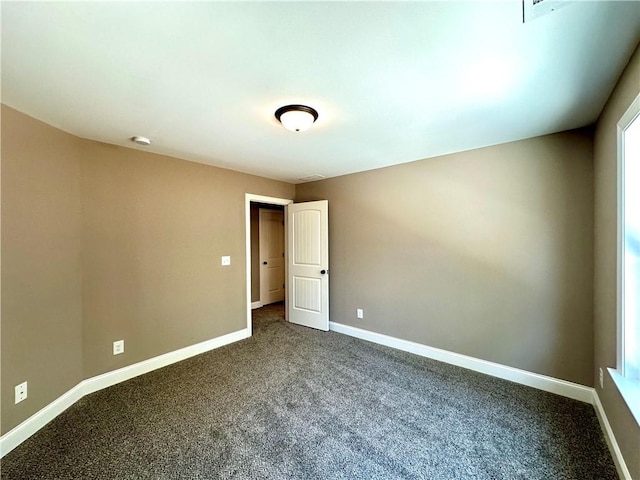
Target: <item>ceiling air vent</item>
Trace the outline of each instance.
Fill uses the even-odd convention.
[[[576,0],[523,0],[523,23],[530,22],[541,16],[545,15],[564,7],[574,2]]]
[[[307,182],[320,180],[325,178],[325,176],[318,174],[315,174],[311,175],[297,179],[303,182]]]

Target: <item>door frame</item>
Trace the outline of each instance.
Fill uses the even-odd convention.
[[[245,227],[246,249],[246,309],[247,331],[247,337],[252,337],[251,291],[251,230],[250,207],[251,202],[286,206],[295,202],[291,199],[266,196],[248,193],[245,193]],[[285,241],[285,282],[286,284],[287,266],[288,266],[287,255],[288,250],[286,241],[287,227],[286,214],[284,227]],[[286,302],[286,287],[285,289],[285,304]]]

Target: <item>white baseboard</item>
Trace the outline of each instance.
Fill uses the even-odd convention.
[[[100,375],[88,379],[83,381],[45,407],[5,434],[0,437],[0,458],[7,454],[84,396],[135,377],[208,351],[248,338],[249,334],[247,328],[177,350]]]
[[[246,328],[238,331],[218,337],[155,357],[123,368],[90,378],[81,383],[85,388],[84,395],[89,394],[135,377],[208,351],[248,338],[248,333]]]
[[[479,372],[578,400],[593,405],[599,422],[607,443],[619,476],[623,480],[633,480],[628,469],[596,390],[593,388],[511,367],[404,340],[342,324],[330,322],[330,330],[419,355]]]
[[[261,301],[251,302],[251,309],[254,309],[261,308],[263,305]]]
[[[38,431],[44,426],[71,406],[85,395],[83,391],[83,382],[82,382],[43,408],[14,428],[0,437],[0,459]]]
[[[632,480],[630,474],[596,391],[589,387],[518,369],[432,347],[337,323],[330,321],[330,330],[419,355],[525,385],[558,394],[594,405],[596,413],[620,477],[625,480]],[[171,364],[249,337],[247,328],[171,352],[110,372],[85,380],[8,432],[0,437],[0,458],[7,454],[72,405],[86,395]]]
[[[543,375],[499,364],[405,340],[334,322],[330,322],[330,330],[415,354],[514,382],[574,399],[591,404],[593,403],[593,388]]]
[[[608,420],[602,404],[596,391],[594,388],[593,395],[593,403],[597,416],[599,422],[615,464],[619,477],[624,480],[633,480],[627,466]]]

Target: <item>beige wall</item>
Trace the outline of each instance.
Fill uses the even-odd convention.
[[[594,144],[595,172],[595,366],[593,374],[595,379],[598,375],[598,368],[616,367],[616,343],[617,321],[616,317],[617,249],[617,123],[640,91],[640,46],[633,56],[604,109],[597,125]],[[633,479],[640,478],[640,429],[609,376],[605,375],[604,391],[599,388],[598,382],[593,380]]]
[[[331,295],[330,312],[332,321],[587,385],[593,382],[593,314],[592,305],[593,215],[592,140],[588,131],[574,131],[440,157],[296,186],[296,201],[329,199]],[[356,320],[356,308],[364,308],[365,320]]]
[[[2,107],[2,430],[3,434],[85,378],[241,329],[246,327],[245,238],[245,193],[293,198],[294,185],[134,150],[83,140],[64,133],[9,108]],[[29,383],[29,398],[17,406],[13,404],[13,386],[26,379]],[[112,341],[125,339],[125,354],[112,356]],[[231,267],[220,266],[221,255],[232,255]]]
[[[82,380],[82,309],[80,149],[78,139],[4,106],[2,113],[2,271],[2,336],[1,340],[2,374],[2,434],[6,432],[77,384]],[[28,399],[14,405],[14,386],[28,380]]]
[[[294,186],[285,183],[129,149],[87,141],[83,143],[84,325],[84,374],[88,377],[173,350],[245,328],[246,324],[245,193],[282,197],[292,197]],[[119,356],[111,355],[112,341],[124,338],[126,354]],[[222,255],[231,255],[231,266],[221,267],[220,262]]]

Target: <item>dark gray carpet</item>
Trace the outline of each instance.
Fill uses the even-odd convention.
[[[148,374],[85,397],[2,460],[2,479],[375,479],[613,479],[617,477],[592,406],[331,332],[325,333],[281,322],[282,304],[257,310],[253,337]]]

